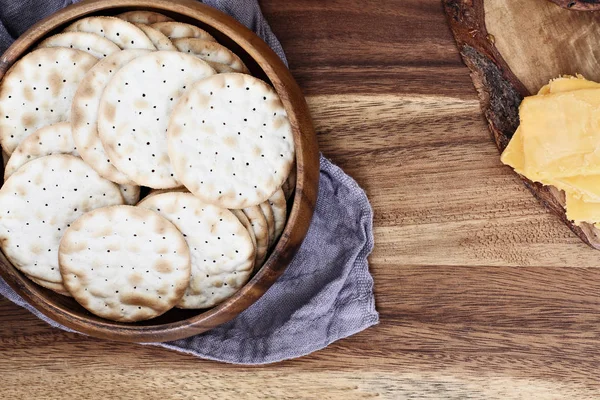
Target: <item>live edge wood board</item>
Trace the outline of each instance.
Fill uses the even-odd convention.
[[[478,92],[484,114],[499,151],[502,152],[519,125],[518,107],[523,97],[535,92],[550,79],[560,75],[580,73],[592,80],[599,78],[598,55],[588,49],[597,47],[600,36],[600,17],[593,13],[562,8],[546,0],[525,0],[517,2],[507,2],[500,0],[443,0],[448,20],[464,62],[471,71],[471,77]],[[524,184],[540,202],[558,216],[578,236],[586,243],[600,250],[600,232],[593,224],[583,223],[578,226],[568,220],[564,207],[564,193],[551,186],[545,186],[522,177]]]

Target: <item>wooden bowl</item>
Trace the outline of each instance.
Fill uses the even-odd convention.
[[[113,15],[132,10],[146,10],[160,12],[182,22],[194,24],[208,31],[221,43],[230,48],[240,56],[254,75],[271,83],[280,96],[288,114],[294,135],[297,165],[297,183],[288,221],[284,232],[265,264],[245,286],[232,297],[217,307],[207,310],[184,310],[174,309],[158,318],[140,323],[128,324],[109,321],[92,315],[72,299],[57,294],[33,283],[12,266],[4,255],[0,253],[0,274],[13,289],[30,304],[42,313],[60,324],[88,335],[105,339],[133,342],[158,342],[175,340],[192,336],[209,330],[232,319],[259,299],[283,272],[299,248],[308,230],[317,199],[319,172],[319,157],[317,143],[308,108],[300,89],[285,65],[266,43],[237,21],[217,10],[193,0],[87,0],[64,9],[38,23],[19,38],[5,53],[0,61],[0,79],[11,66],[44,38],[60,31],[74,20],[93,15]]]

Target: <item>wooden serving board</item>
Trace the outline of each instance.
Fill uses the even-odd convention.
[[[471,77],[478,93],[483,111],[499,151],[503,151],[519,125],[518,108],[523,97],[535,93],[551,79],[560,75],[580,73],[588,79],[600,82],[600,13],[576,11],[578,3],[590,4],[595,2],[570,2],[563,8],[553,3],[563,3],[558,0],[552,2],[545,0],[524,0],[517,2],[507,2],[503,0],[443,0],[444,9],[464,62],[471,71]],[[591,224],[583,223],[578,227],[567,219],[564,207],[564,193],[551,186],[546,186],[521,177],[525,185],[542,204],[558,216],[578,236],[586,243],[600,250],[600,231]]]
[[[558,5],[565,8],[573,10],[596,10],[600,9],[600,1],[596,0],[550,0]]]

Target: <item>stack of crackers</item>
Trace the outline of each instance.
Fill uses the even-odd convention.
[[[0,84],[0,143],[5,154],[5,182],[0,191],[0,247],[12,264],[35,283],[63,295],[70,296],[95,315],[115,321],[132,322],[154,318],[173,308],[206,309],[221,303],[238,291],[263,264],[269,251],[283,232],[287,216],[287,202],[295,186],[295,156],[292,130],[285,110],[274,88],[251,75],[241,59],[200,28],[154,12],[134,11],[111,17],[96,16],[78,20],[59,34],[49,37],[13,65]]]

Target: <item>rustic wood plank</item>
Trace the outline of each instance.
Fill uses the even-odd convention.
[[[312,398],[326,389],[331,398],[343,395],[352,398],[377,395],[387,398],[398,398],[399,394],[418,393],[421,397],[503,398],[511,393],[539,393],[542,398],[591,395],[597,384],[595,366],[600,360],[595,349],[598,338],[600,270],[529,267],[518,269],[507,267],[427,267],[386,264],[375,268],[375,280],[385,283],[378,287],[379,307],[383,322],[375,328],[340,342],[315,355],[273,366],[248,368],[201,361],[161,349],[110,343],[45,329],[43,323],[2,300],[0,309],[5,321],[30,325],[31,333],[25,338],[21,332],[11,333],[5,324],[0,329],[0,359],[19,364],[19,374],[7,374],[7,387],[17,387],[24,378],[32,393],[45,396],[56,390],[66,390],[83,380],[91,384],[80,393],[115,394],[123,388],[109,386],[118,379],[125,381],[131,395],[153,393],[157,398],[183,385],[201,391],[209,398],[216,398],[219,393],[232,397],[241,390],[269,398]],[[40,367],[46,372],[38,375]]]
[[[466,96],[473,98],[474,89],[457,52],[439,2],[434,0],[404,2],[401,8],[396,0],[386,0],[370,4],[355,0],[329,0],[322,4],[309,0],[298,0],[286,2],[275,0],[260,1],[266,15],[284,47],[292,72],[302,87],[306,94],[381,93],[398,93]]]
[[[266,15],[285,46],[293,71],[307,94],[322,151],[355,178],[366,190],[374,206],[376,247],[371,260],[381,324],[305,358],[262,367],[240,367],[210,362],[152,347],[105,342],[55,330],[6,300],[0,300],[0,370],[3,398],[188,398],[193,395],[209,399],[244,398],[310,399],[419,398],[428,399],[595,398],[600,388],[595,374],[600,358],[597,348],[600,332],[600,268],[600,254],[583,245],[559,220],[545,211],[530,195],[510,169],[501,165],[484,121],[466,68],[461,63],[438,0],[397,2],[392,0],[373,2],[332,0],[328,2],[263,0]]]

